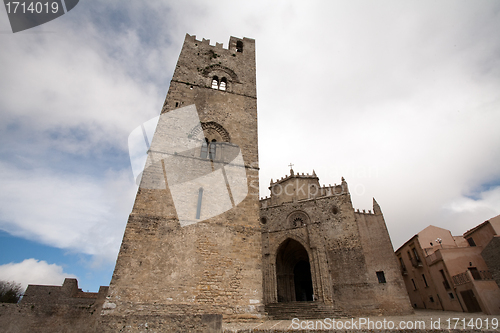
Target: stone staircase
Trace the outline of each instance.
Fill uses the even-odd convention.
[[[270,320],[292,320],[293,318],[306,319],[317,319],[334,318],[347,317],[341,310],[334,309],[332,305],[326,304],[319,302],[309,302],[296,302],[276,303],[272,303],[265,306],[265,309],[268,314]]]

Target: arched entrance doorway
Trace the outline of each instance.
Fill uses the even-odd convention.
[[[286,239],[278,249],[276,260],[277,290],[278,302],[307,301],[313,301],[313,289],[309,257],[307,251],[298,241],[291,239]]]

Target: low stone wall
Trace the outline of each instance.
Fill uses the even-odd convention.
[[[0,303],[0,333],[103,333],[128,332],[132,333],[147,332],[164,332],[222,333],[222,314],[152,314],[119,316],[103,313],[102,309],[109,287],[101,287],[98,293],[85,293],[79,289],[76,279],[66,279],[62,286],[49,286],[29,285],[20,304]]]
[[[85,306],[78,306],[63,304],[38,306],[34,304],[12,304],[2,303],[0,306],[0,332],[4,333],[49,333],[78,333],[99,332],[96,329],[100,313],[99,309],[95,305]]]
[[[214,314],[192,315],[187,314],[185,315],[129,315],[125,317],[119,316],[102,316],[99,325],[99,332],[106,332],[145,333],[158,332],[181,333],[189,332],[190,333],[222,333],[222,314]]]
[[[167,332],[172,333],[176,332],[211,333],[222,333],[222,315],[209,314],[203,315],[159,315],[129,316],[125,317],[100,315],[100,305],[78,306],[62,304],[38,306],[33,304],[15,304],[1,303],[0,308],[0,333],[84,333],[127,332],[131,333],[148,332]]]

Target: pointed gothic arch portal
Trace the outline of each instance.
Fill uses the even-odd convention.
[[[282,243],[278,249],[276,260],[277,290],[278,302],[309,301],[313,301],[313,289],[312,278],[308,253],[302,244],[295,240],[288,238]]]

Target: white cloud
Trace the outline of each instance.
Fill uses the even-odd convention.
[[[141,49],[141,45],[134,42],[137,38],[133,32],[127,31],[111,44],[117,43],[125,47],[119,50],[106,50],[111,46],[99,38],[99,32],[92,26],[87,26],[86,34],[68,29],[65,33],[20,35],[18,38],[3,36],[2,43],[6,52],[0,53],[0,62],[2,66],[0,105],[0,113],[3,119],[0,128],[7,131],[10,124],[19,124],[28,136],[34,132],[37,137],[48,141],[49,148],[74,153],[79,153],[111,146],[126,149],[126,136],[138,124],[157,115],[163,101],[166,87],[157,87],[155,81],[138,80],[137,72],[148,58],[142,59],[134,58],[133,66],[129,66],[131,54]],[[50,141],[48,134],[57,134]],[[160,61],[152,71],[162,66]],[[67,27],[62,26],[58,27],[64,31]],[[131,71],[131,67],[139,69]],[[153,55],[157,61],[158,55]],[[162,78],[167,81],[168,76]]]
[[[284,176],[291,161],[296,172],[311,172],[314,168],[322,183],[339,183],[341,175],[347,178],[351,191],[365,189],[352,197],[355,208],[370,209],[373,196],[382,207],[394,245],[399,245],[429,224],[447,228],[458,234],[500,213],[495,189],[477,193],[475,201],[463,195],[500,178],[500,133],[496,128],[500,120],[500,39],[500,4],[496,1],[443,1],[437,2],[365,1],[285,1],[281,2],[255,1],[242,4],[232,1],[207,2],[200,1],[126,2],[114,0],[103,2],[82,2],[68,14],[36,29],[55,33],[1,35],[0,75],[0,135],[9,143],[1,146],[0,183],[0,210],[4,221],[1,227],[15,234],[63,248],[106,256],[109,247],[115,255],[136,189],[127,171],[111,171],[105,176],[83,171],[78,174],[61,173],[64,162],[92,164],[106,158],[113,162],[106,149],[125,152],[129,131],[159,113],[186,32],[227,45],[229,35],[256,38],[261,196],[267,195],[269,180]],[[67,153],[62,161],[52,156],[51,151]]]
[[[21,284],[23,291],[29,284],[46,285],[62,285],[65,278],[73,278],[76,276],[64,272],[62,267],[55,264],[49,264],[45,261],[42,261],[31,258],[18,263],[12,263],[0,265],[0,280],[7,281],[13,281]]]
[[[115,260],[128,214],[131,210],[136,189],[129,171],[116,173],[111,171],[101,177],[95,178],[89,176],[74,174],[66,174],[43,170],[19,170],[0,162],[0,185],[3,189],[0,193],[0,213],[2,217],[0,227],[19,237],[23,237],[56,247],[93,255],[111,261]]]
[[[457,214],[469,212],[474,212],[478,210],[487,209],[493,214],[497,208],[500,201],[500,186],[499,186],[480,193],[480,197],[476,199],[471,198],[462,196],[443,206],[443,208],[453,213]]]
[[[479,224],[499,214],[500,192],[500,186],[497,186],[479,193],[478,198],[472,198],[464,196],[460,196],[451,200],[443,205],[442,212],[444,219],[444,223],[446,223],[454,234],[462,234],[466,231]]]

